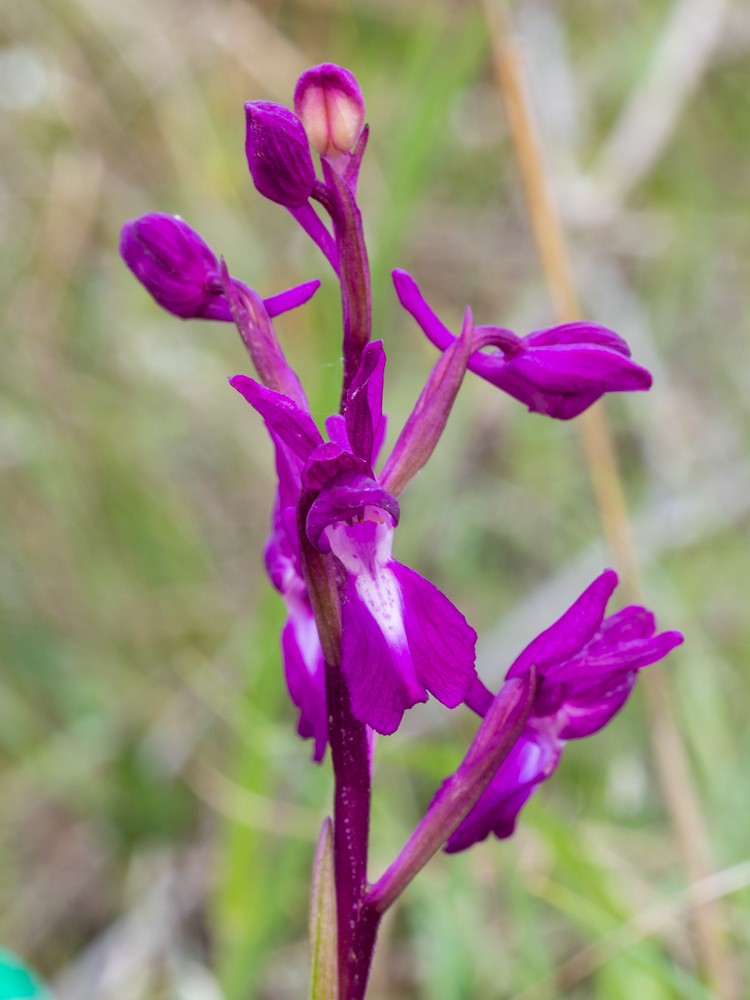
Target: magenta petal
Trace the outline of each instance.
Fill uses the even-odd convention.
[[[312,418],[287,396],[266,388],[248,376],[240,374],[229,379],[230,384],[251,404],[283,442],[297,455],[304,460],[323,442],[322,438]]]
[[[567,421],[582,413],[606,392],[644,390],[651,386],[651,374],[628,359],[630,351],[626,342],[612,331],[595,324],[580,321],[534,332],[521,339],[508,330],[486,326],[475,327],[478,338],[494,333],[502,338],[498,342],[502,350],[488,354],[476,349],[467,363],[469,369],[528,406],[529,410]],[[413,279],[406,271],[396,270],[392,275],[400,302],[412,315],[432,342],[444,352],[456,339],[429,307]]]
[[[519,812],[537,786],[552,773],[558,764],[563,743],[545,732],[538,732],[527,725],[522,734],[475,805],[449,839],[445,849],[448,854],[463,850],[484,839],[491,833],[502,839],[512,835]]]
[[[311,489],[321,489],[331,479],[339,473],[348,472],[355,472],[366,475],[372,472],[367,462],[331,441],[320,444],[311,454],[304,468],[302,475],[302,484]]]
[[[336,413],[328,416],[325,421],[325,427],[330,441],[336,444],[343,450],[353,452],[346,428],[346,419],[340,414]]]
[[[281,441],[274,432],[270,430],[270,435],[275,447],[276,469],[279,482],[278,489],[278,505],[281,510],[288,508],[296,508],[300,490],[302,463],[301,459]],[[292,533],[296,536],[296,525]]]
[[[604,391],[595,390],[568,395],[555,395],[549,394],[545,396],[543,406],[529,408],[534,412],[538,412],[560,420],[570,420],[584,412],[600,398],[604,395]]]
[[[282,647],[285,675],[291,699],[300,711],[298,731],[301,738],[314,738],[313,760],[319,763],[323,759],[328,738],[327,710],[325,692],[325,673],[323,657],[315,634],[313,643],[311,632],[316,628],[310,611],[310,622],[299,622],[291,613],[282,632]]]
[[[391,566],[401,588],[405,629],[417,676],[426,689],[448,708],[454,708],[463,702],[476,679],[475,658],[476,633],[459,611],[434,585],[406,566],[396,562]]]
[[[599,388],[570,394],[547,392],[527,379],[522,377],[518,369],[499,352],[487,354],[478,351],[470,357],[468,366],[470,370],[527,406],[530,411],[549,416],[555,419],[567,420],[572,419],[587,409],[603,395],[605,390]]]
[[[225,294],[215,296],[208,302],[201,315],[201,318],[223,322],[232,322],[233,318],[231,310]]]
[[[620,353],[595,345],[557,345],[527,349],[507,362],[506,368],[545,392],[572,394],[585,391],[628,391],[649,389],[652,382],[650,373]]]
[[[427,701],[427,692],[412,678],[408,685],[400,668],[401,659],[408,656],[408,649],[388,642],[384,633],[359,596],[354,578],[348,577],[342,609],[342,669],[350,695],[352,714],[382,735],[388,735],[396,731],[401,721],[404,711],[418,702]]]
[[[522,339],[527,348],[531,348],[552,345],[565,345],[596,344],[618,352],[628,357],[631,353],[629,346],[625,340],[613,331],[600,325],[583,321],[578,321],[548,328],[530,333]]]
[[[595,634],[601,623],[607,603],[618,582],[617,575],[613,570],[605,570],[584,592],[570,608],[552,625],[531,642],[515,661],[507,673],[507,678],[518,676],[526,672],[532,664],[536,666],[541,675],[545,675],[545,668],[572,656]]]
[[[565,720],[559,732],[560,738],[565,740],[583,738],[594,734],[602,728],[622,709],[634,687],[637,675],[635,671],[610,675],[598,685],[592,687],[583,695],[577,697],[573,694],[567,696],[563,691],[564,707],[561,718]]]
[[[318,278],[295,286],[263,300],[268,316],[273,317],[295,308],[309,301],[320,286]]]
[[[469,708],[482,718],[484,718],[492,703],[494,697],[490,691],[477,676],[469,688],[466,696],[464,700],[468,708]]]
[[[349,441],[355,454],[361,457],[369,464],[373,463],[375,442],[382,418],[382,404],[385,358],[382,340],[370,343],[364,348],[358,369],[349,387],[346,410],[346,424]]]
[[[591,680],[597,681],[608,673],[640,669],[663,658],[674,648],[682,643],[683,639],[681,633],[674,631],[667,631],[646,639],[619,642],[615,644],[605,644],[601,639],[597,642],[597,637],[585,646],[578,655],[549,670],[546,675],[545,686],[562,684],[583,686]]]
[[[354,715],[384,735],[394,732],[405,709],[427,698],[428,690],[450,708],[460,704],[476,676],[474,669],[475,634],[461,615],[435,587],[391,558],[392,521],[373,507],[365,507],[362,520],[349,524],[342,520],[329,526],[324,536],[347,574],[342,611],[342,668],[350,693]]]
[[[638,605],[629,605],[603,620],[600,628],[592,643],[602,642],[608,645],[651,638],[656,629],[656,622],[653,613],[646,608]]]
[[[412,276],[407,272],[401,269],[394,269],[391,274],[397,295],[402,306],[411,314],[428,338],[440,349],[444,350],[450,346],[456,338],[435,314],[424,298]]]

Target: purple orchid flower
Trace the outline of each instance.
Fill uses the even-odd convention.
[[[586,322],[575,322],[549,328],[520,337],[509,330],[492,326],[475,327],[469,369],[528,406],[529,410],[565,420],[578,416],[607,392],[648,390],[653,382],[650,373],[630,360],[630,349],[623,339],[603,326]],[[402,306],[412,315],[429,339],[441,350],[446,349],[457,339],[434,313],[422,295],[414,279],[405,271],[397,269],[392,272],[395,289]],[[497,348],[487,355],[481,350],[486,347]]]
[[[121,235],[120,252],[126,264],[162,308],[183,319],[200,318],[231,322],[233,318],[225,292],[219,260],[200,235],[179,217],[161,213],[149,213],[124,224]],[[310,299],[320,285],[317,279],[294,287],[262,301],[268,316],[273,317],[303,304]],[[251,289],[235,279],[231,279],[236,287],[254,295]]]
[[[684,640],[679,631],[657,632],[653,614],[641,606],[629,606],[605,618],[606,605],[618,581],[615,572],[609,569],[599,576],[563,615],[523,650],[506,675],[506,682],[526,675],[533,664],[539,676],[534,701],[520,737],[471,811],[448,840],[446,852],[458,852],[487,837],[491,832],[501,839],[512,835],[520,810],[536,788],[556,770],[565,742],[598,733],[625,704],[634,686],[638,670],[661,659]],[[465,703],[483,718],[494,698],[479,680],[470,691]]]
[[[468,308],[458,338],[439,321],[406,271],[393,271],[398,297],[441,353],[380,474],[374,471],[387,426],[382,407],[385,355],[382,342],[371,343],[372,309],[369,266],[356,183],[369,136],[360,86],[348,70],[328,62],[311,68],[297,81],[293,110],[260,100],[246,104],[246,161],[258,192],[288,209],[328,259],[342,287],[343,373],[340,413],[327,418],[325,441],[312,417],[303,386],[286,359],[270,317],[307,301],[320,283],[311,281],[266,300],[232,276],[202,238],[178,217],[153,214],[125,223],[120,249],[127,264],[160,305],[179,317],[233,320],[253,362],[258,380],[240,374],[229,380],[263,418],[275,448],[278,485],[265,556],[267,572],[288,608],[281,641],[286,682],[299,713],[298,734],[314,741],[312,759],[320,762],[329,744],[335,778],[333,831],[326,822],[317,857],[311,908],[316,913],[314,991],[363,1000],[380,917],[437,850],[460,851],[492,833],[510,836],[524,802],[556,768],[566,742],[596,733],[624,706],[640,668],[659,659],[683,640],[679,632],[656,633],[652,613],[635,606],[605,618],[606,604],[618,579],[610,570],[601,575],[562,617],[523,650],[494,699],[475,674],[475,632],[440,590],[392,557],[393,534],[401,516],[398,497],[434,452],[468,367],[537,412],[570,420],[606,392],[648,389],[652,377],[630,359],[628,344],[610,330],[588,323],[567,324],[520,337],[498,326],[475,327]],[[444,782],[403,850],[374,885],[366,879],[374,734],[395,732],[406,710],[431,695],[451,709],[464,702],[484,718],[461,764]],[[317,178],[310,148],[322,158]]]
[[[385,357],[381,341],[366,346],[360,366],[350,386],[345,417],[335,416],[326,421],[331,440],[324,442],[308,412],[284,395],[267,390],[248,376],[238,375],[229,381],[263,417],[275,438],[301,463],[301,486],[316,493],[306,520],[307,537],[322,552],[333,553],[342,568],[341,608],[342,620],[341,668],[349,691],[353,716],[383,735],[395,732],[406,709],[427,700],[429,692],[451,709],[462,702],[476,677],[474,666],[476,633],[442,593],[417,573],[393,559],[391,552],[393,532],[400,516],[398,501],[380,483],[371,468],[382,431],[382,394]]]

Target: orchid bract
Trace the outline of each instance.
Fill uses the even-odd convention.
[[[312,416],[302,382],[288,364],[271,322],[276,313],[303,306],[320,284],[316,279],[267,298],[237,278],[185,221],[169,215],[151,214],[124,224],[121,246],[124,261],[161,307],[179,317],[235,322],[258,377],[240,373],[229,380],[265,425],[275,451],[278,484],[265,556],[269,578],[286,603],[287,617],[280,642],[289,696],[299,711],[298,735],[311,740],[313,761],[322,763],[329,749],[335,778],[333,821],[325,826],[315,874],[315,976],[329,984],[333,975],[339,1000],[364,998],[378,925],[383,913],[436,851],[460,852],[490,835],[511,836],[525,801],[554,772],[566,742],[596,733],[625,705],[640,669],[662,658],[683,639],[678,632],[657,633],[652,613],[634,605],[606,617],[606,605],[618,581],[614,571],[605,570],[564,614],[518,656],[497,694],[486,689],[475,669],[476,633],[459,609],[428,580],[392,557],[394,532],[407,530],[397,499],[434,452],[467,371],[480,376],[536,413],[567,421],[584,411],[605,393],[648,390],[651,374],[632,360],[627,343],[613,331],[592,323],[570,323],[520,336],[499,326],[476,326],[468,308],[459,334],[449,331],[427,303],[413,277],[401,269],[392,272],[397,298],[439,352],[433,371],[389,455],[381,457],[387,421],[382,406],[388,341],[373,340],[368,260],[357,197],[357,180],[368,137],[362,93],[352,73],[330,63],[308,69],[296,87],[293,110],[264,101],[245,105],[249,171],[259,194],[287,208],[322,252],[340,282],[343,319],[343,379],[340,408],[319,427]],[[431,697],[450,710],[465,704],[484,720],[462,763],[444,782],[413,835],[379,881],[368,882],[367,862],[373,734],[394,734],[408,710]],[[320,157],[320,180],[313,164],[313,152]]]

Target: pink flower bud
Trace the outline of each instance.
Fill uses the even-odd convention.
[[[364,101],[357,81],[349,71],[332,63],[325,63],[308,69],[300,78],[295,89],[294,101],[296,114],[302,123],[312,146],[318,154],[335,160],[338,154],[350,152],[360,136],[364,120]]]

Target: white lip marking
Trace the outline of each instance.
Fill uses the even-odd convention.
[[[391,569],[393,526],[391,517],[379,508],[367,506],[363,523],[350,526],[341,521],[326,529],[331,549],[354,580],[357,595],[373,618],[384,637],[410,698],[422,701],[425,696],[424,689],[417,678],[405,631],[401,590],[395,575]]]

